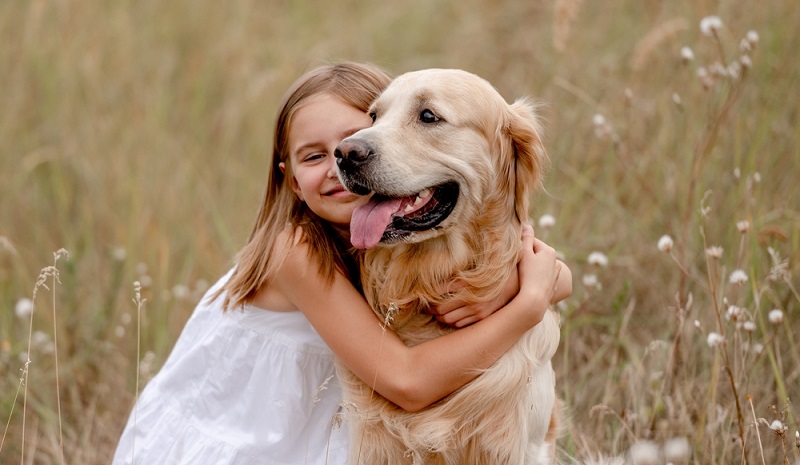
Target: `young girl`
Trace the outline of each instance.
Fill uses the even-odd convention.
[[[526,331],[538,323],[550,302],[571,294],[571,276],[550,247],[535,239],[529,227],[523,235],[523,254],[518,266],[519,285],[511,282],[504,301],[468,306],[452,303],[437,309],[443,322],[475,323],[443,337],[409,348],[390,330],[384,329],[359,292],[357,263],[348,250],[349,220],[354,209],[368,200],[345,191],[336,177],[333,150],[343,138],[372,123],[366,109],[391,79],[382,71],[367,65],[347,63],[320,67],[301,77],[286,93],[275,127],[274,150],[265,197],[249,242],[238,255],[236,267],[214,285],[192,315],[164,367],[144,389],[122,435],[113,464],[212,464],[216,465],[291,464],[344,464],[347,456],[346,424],[338,426],[337,417],[341,395],[333,367],[334,356],[382,395],[407,410],[420,410],[472,380],[476,369],[490,366]]]

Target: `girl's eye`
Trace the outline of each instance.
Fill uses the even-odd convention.
[[[377,117],[377,116],[376,112],[370,112],[369,115],[373,123],[376,121]]]
[[[323,153],[312,153],[305,158],[304,161],[311,161],[319,159],[325,156],[325,154]]]
[[[421,122],[428,124],[439,122],[441,119],[428,109],[424,109],[420,114],[419,118]]]

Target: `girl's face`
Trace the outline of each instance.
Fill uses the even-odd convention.
[[[359,130],[370,126],[372,121],[366,113],[329,94],[321,94],[311,98],[294,113],[288,133],[289,162],[292,168],[292,187],[297,196],[317,215],[330,223],[345,234],[349,236],[349,225],[354,208],[366,204],[370,196],[357,196],[344,189],[336,176],[334,150],[341,140]],[[283,171],[286,167],[282,162],[280,166]]]

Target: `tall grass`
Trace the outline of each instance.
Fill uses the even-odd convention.
[[[302,71],[330,59],[373,61],[395,73],[427,67],[461,67],[487,78],[509,99],[529,94],[545,103],[546,138],[554,166],[546,179],[547,194],[536,197],[531,215],[553,214],[556,225],[536,232],[561,251],[576,277],[574,296],[564,305],[562,346],[556,360],[560,390],[572,419],[561,445],[565,455],[582,457],[592,450],[621,454],[687,437],[696,463],[795,463],[800,456],[794,444],[800,394],[799,310],[800,206],[798,136],[800,13],[791,0],[776,0],[758,8],[740,1],[633,2],[409,1],[400,6],[340,0],[314,6],[300,2],[97,1],[67,2],[31,0],[0,3],[0,278],[0,421],[9,423],[0,462],[15,463],[23,454],[22,398],[14,398],[29,340],[40,341],[30,348],[24,458],[38,464],[80,463],[107,463],[134,399],[139,358],[130,283],[140,281],[143,300],[141,349],[155,370],[164,360],[203,289],[225,271],[250,228],[263,187],[273,119],[280,94]],[[61,261],[56,326],[52,313],[37,311],[33,316],[34,339],[13,309],[29,292],[50,253],[64,247],[71,255]],[[758,32],[759,41],[747,54],[753,65],[733,77],[709,71],[740,60],[740,43],[750,29]],[[719,15],[724,26],[709,37],[699,30],[702,17]],[[48,343],[58,337],[59,379]],[[585,262],[591,252],[603,253],[607,267]],[[664,234],[674,241],[668,252],[657,247]],[[742,270],[748,281],[729,281],[733,270]],[[781,434],[770,428],[777,419],[789,428]],[[772,309],[782,311],[782,323],[771,322]],[[681,58],[681,47],[692,49],[692,61]],[[702,66],[711,77],[697,77]]]

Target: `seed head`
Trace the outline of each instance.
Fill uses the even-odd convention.
[[[747,55],[743,55],[739,58],[739,62],[742,68],[748,69],[752,68],[752,62],[749,56]]]
[[[589,254],[587,258],[587,263],[594,266],[604,267],[608,265],[608,259],[606,255],[601,252],[595,251]]]
[[[741,233],[744,234],[748,232],[750,228],[750,224],[748,220],[743,220],[736,223],[737,230]]]
[[[665,252],[669,252],[672,250],[674,243],[672,238],[668,235],[663,235],[659,240],[657,246],[660,251]]]
[[[708,346],[712,348],[717,346],[723,343],[724,341],[724,337],[718,333],[714,332],[710,332],[707,337],[707,342]]]
[[[667,440],[664,444],[663,449],[664,457],[667,462],[677,463],[688,463],[691,453],[691,447],[688,439],[684,437],[677,437]]]
[[[582,278],[582,282],[584,286],[591,288],[595,288],[599,289],[600,288],[600,284],[596,275],[594,274],[585,274]]]
[[[733,271],[730,275],[729,279],[729,283],[738,285],[748,281],[747,273],[740,269],[738,269]]]
[[[756,324],[752,321],[747,321],[743,323],[742,328],[744,331],[749,332],[754,332],[756,328]]]
[[[556,221],[554,217],[552,215],[548,214],[544,214],[539,218],[538,223],[539,226],[544,229],[550,229],[555,225]]]
[[[680,53],[681,58],[684,63],[686,63],[690,62],[695,59],[693,58],[695,57],[693,52],[691,48],[687,46],[685,46],[681,48]]]
[[[784,314],[782,310],[778,309],[772,309],[768,314],[768,318],[771,324],[778,325],[782,323],[784,318]]]
[[[726,311],[726,319],[729,320],[737,321],[744,313],[742,308],[734,305],[730,305]]]
[[[15,314],[18,318],[23,319],[30,317],[34,309],[34,304],[32,300],[27,298],[22,298],[17,301],[15,308]]]
[[[700,25],[700,29],[703,34],[707,36],[712,36],[716,34],[718,30],[722,28],[723,24],[721,20],[718,16],[707,16],[701,20]]]
[[[718,259],[720,258],[722,254],[724,249],[720,246],[712,246],[708,248],[707,248],[705,252],[707,256],[714,259]]]
[[[658,446],[653,441],[639,441],[631,446],[629,452],[631,463],[635,465],[655,465],[660,463],[659,450]]]
[[[779,420],[775,420],[770,424],[769,428],[774,432],[779,435],[782,435],[787,429],[787,427]]]
[[[759,34],[754,30],[749,30],[746,35],[745,38],[750,44],[753,48],[759,41]]]

